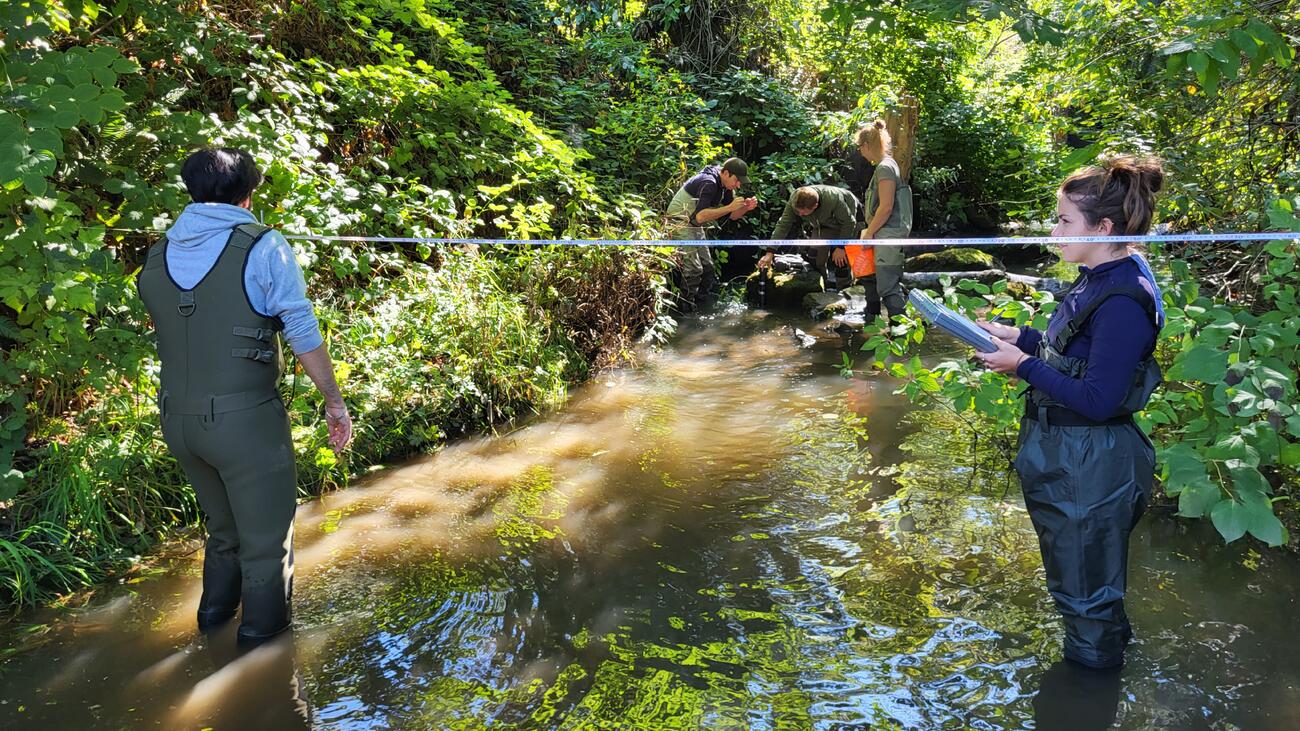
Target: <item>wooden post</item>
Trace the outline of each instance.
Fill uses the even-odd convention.
[[[909,94],[905,94],[900,97],[898,106],[887,111],[884,118],[893,143],[893,156],[899,165],[903,182],[909,182],[913,162],[915,143],[915,134],[918,116],[918,106],[915,98]]]

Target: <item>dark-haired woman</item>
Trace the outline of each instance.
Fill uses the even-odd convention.
[[[183,163],[181,175],[193,201],[149,253],[136,282],[154,327],[161,364],[158,405],[164,440],[191,483],[205,518],[207,536],[197,620],[200,631],[212,633],[243,610],[236,636],[241,644],[258,644],[290,628],[293,570],[292,536],[296,499],[295,455],[289,419],[279,391],[283,364],[281,340],[285,338],[324,398],[330,445],[340,453],[351,440],[352,427],[300,268],[283,235],[258,223],[251,212],[253,194],[264,179],[248,151],[223,148],[198,150]]]
[[[1046,332],[991,323],[980,324],[994,336],[999,350],[978,356],[995,371],[1014,374],[1029,385],[1015,466],[1022,483],[1027,508],[1038,535],[1049,589],[1065,622],[1065,658],[1098,670],[1119,666],[1132,632],[1124,607],[1129,536],[1144,510],[1154,480],[1154,448],[1132,419],[1145,405],[1161,376],[1152,356],[1163,317],[1159,292],[1146,262],[1130,250],[1123,237],[1147,233],[1164,175],[1158,160],[1125,155],[1069,175],[1058,191],[1058,221],[1052,236],[1114,236],[1117,243],[1061,244],[1061,257],[1080,266],[1080,275],[1051,316]]]

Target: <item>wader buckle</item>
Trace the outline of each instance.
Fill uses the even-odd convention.
[[[232,357],[241,358],[247,358],[258,362],[267,363],[271,363],[275,355],[274,351],[251,348],[236,348],[231,350]]]
[[[194,312],[196,308],[193,291],[183,291],[179,293],[179,303],[177,307],[178,311],[182,316],[187,317],[191,316]]]
[[[232,331],[234,335],[242,337],[248,337],[263,342],[270,341],[276,332],[273,330],[262,328],[250,328],[239,326],[235,326]]]

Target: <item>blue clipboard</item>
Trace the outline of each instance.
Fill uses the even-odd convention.
[[[994,352],[998,349],[991,335],[966,317],[945,306],[920,289],[913,289],[909,294],[909,300],[921,315],[927,320],[981,352],[988,353]]]

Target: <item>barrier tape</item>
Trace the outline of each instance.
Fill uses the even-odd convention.
[[[690,239],[686,240],[636,239],[523,239],[361,236],[301,234],[280,234],[289,240],[334,241],[368,243],[419,243],[435,245],[542,246],[562,245],[583,247],[626,246],[690,247],[695,246],[778,248],[788,246],[836,247],[854,244],[882,247],[903,246],[929,246],[952,247],[1084,244],[1229,242],[1289,240],[1300,242],[1300,231],[1278,231],[1274,232],[1230,232],[1145,235],[1141,236],[1082,236],[1064,237],[1042,236],[1021,236],[879,239]],[[109,231],[162,235],[166,232],[109,227]]]
[[[419,243],[440,245],[547,246],[559,245],[588,247],[611,246],[660,246],[775,247],[790,246],[836,247],[852,244],[879,246],[919,246],[934,245],[946,247],[1121,243],[1197,242],[1300,240],[1300,231],[1275,232],[1226,232],[1202,234],[1171,234],[1136,236],[1086,236],[1064,237],[1041,236],[879,239],[788,239],[654,240],[632,239],[525,239],[346,236],[284,234],[286,239],[301,240],[390,243]]]

